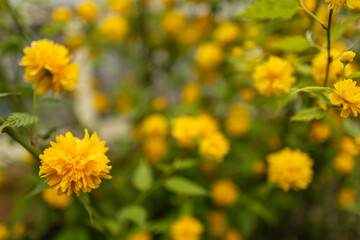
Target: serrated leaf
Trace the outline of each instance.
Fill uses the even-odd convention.
[[[255,19],[265,20],[270,19],[278,19],[287,20],[293,17],[297,11],[297,6],[298,0],[257,0],[257,2],[246,9],[243,13],[238,16],[245,17]]]
[[[199,185],[190,180],[183,177],[177,176],[173,176],[165,182],[165,188],[173,192],[183,194],[195,196],[206,196],[208,193],[208,191]]]
[[[13,113],[4,121],[4,122],[0,127],[0,133],[4,128],[9,127],[23,127],[34,123],[39,119],[35,116],[33,116],[27,113],[17,112]]]
[[[295,115],[290,118],[291,121],[305,121],[318,120],[322,118],[326,115],[326,113],[323,109],[315,107],[311,108],[304,109],[300,111]]]
[[[44,183],[46,182],[42,182],[40,183],[27,195],[26,195],[24,199],[27,199],[41,193],[43,190],[49,187],[48,184]]]
[[[145,191],[149,189],[152,186],[153,182],[153,175],[151,169],[149,165],[146,161],[142,160],[141,160],[135,170],[132,179],[132,181],[134,185],[137,189],[141,191]]]
[[[271,44],[270,47],[275,49],[287,52],[302,52],[310,48],[310,45],[306,38],[302,36],[298,35],[299,36],[291,36],[285,37]]]
[[[357,72],[353,73],[347,76],[347,79],[360,78],[360,72]]]
[[[131,206],[127,206],[122,209],[117,213],[117,217],[118,221],[122,222],[129,221],[133,222],[137,224],[142,227],[144,227],[146,223],[147,214],[146,210],[142,207],[137,205],[129,205]]]

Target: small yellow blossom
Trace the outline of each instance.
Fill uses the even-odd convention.
[[[356,8],[360,6],[360,2],[359,4],[358,0],[325,0],[325,2],[329,3],[329,8],[336,10],[340,9],[343,5],[346,5],[351,8]]]
[[[44,190],[43,189],[42,196],[43,200],[48,204],[53,207],[55,208],[64,209],[72,202],[72,197],[65,195],[66,194],[59,195],[57,190],[54,188],[49,188]]]
[[[346,153],[340,153],[334,158],[334,162],[333,163],[335,169],[341,174],[345,174],[350,173],[353,169],[355,164],[354,159],[354,157]]]
[[[346,118],[350,115],[351,111],[355,117],[357,117],[359,112],[360,112],[360,88],[356,86],[356,82],[351,79],[347,79],[336,83],[335,85],[334,83],[335,91],[335,92],[329,95],[329,99],[330,99],[332,104],[335,105],[339,105],[343,108],[341,113],[340,116]]]
[[[226,230],[227,226],[227,222],[226,215],[221,211],[211,211],[209,216],[210,230],[211,235],[215,237],[219,237],[223,236]]]
[[[224,180],[219,180],[214,183],[211,187],[211,197],[213,202],[217,205],[223,207],[229,207],[233,205],[234,205],[238,198],[239,191],[237,185],[229,179],[222,179]]]
[[[222,23],[219,27],[218,26],[215,30],[213,35],[215,40],[216,41],[221,44],[230,44],[235,42],[239,39],[240,33],[240,29],[237,24],[236,24],[232,22],[224,22],[226,23]]]
[[[77,13],[82,19],[88,23],[90,23],[94,21],[98,14],[99,9],[96,3],[90,0],[91,1],[84,1],[77,5],[76,8]]]
[[[311,134],[317,142],[322,143],[324,142],[330,137],[331,133],[331,129],[329,126],[329,125],[319,122],[314,122],[312,125],[311,130]]]
[[[161,97],[156,97],[151,103],[152,107],[157,111],[161,111],[165,110],[167,106],[167,102],[166,98],[159,96]]]
[[[5,240],[10,236],[10,232],[8,228],[5,224],[1,223],[0,224],[0,240]]]
[[[230,112],[225,121],[225,127],[228,134],[233,137],[240,137],[246,134],[250,128],[251,123],[250,120],[250,114],[248,109],[244,106],[238,104],[234,104],[236,105],[231,106]]]
[[[95,108],[98,112],[103,114],[107,112],[109,108],[110,102],[109,104],[109,100],[106,94],[99,92],[97,92],[94,97],[94,101],[93,103]]]
[[[231,51],[232,56],[237,57],[235,58],[239,58],[243,56],[244,51],[240,46],[236,46],[232,48]]]
[[[249,88],[243,88],[245,89],[241,90],[240,95],[245,101],[251,101],[255,98],[256,94],[256,93],[253,89]]]
[[[66,6],[62,6],[57,8],[52,12],[51,19],[56,22],[64,22],[68,21],[71,17],[72,16],[72,12],[70,8]]]
[[[165,33],[170,37],[174,38],[175,39],[179,37],[182,33],[182,32],[186,25],[186,18],[183,14],[176,12],[169,12],[164,15],[162,22],[162,28]]]
[[[264,173],[266,169],[266,166],[264,161],[258,160],[259,161],[255,161],[253,164],[253,172],[258,175],[260,175]]]
[[[339,206],[344,207],[348,206],[354,203],[356,199],[357,194],[356,193],[355,189],[347,187],[342,187],[344,188],[341,188],[337,195],[337,202]]]
[[[198,124],[198,133],[199,137],[205,137],[215,132],[218,132],[219,128],[219,124],[217,120],[208,114],[204,113],[199,113],[195,118]]]
[[[348,154],[352,156],[355,156],[359,154],[359,144],[350,137],[342,137],[339,142],[339,146],[341,151]]]
[[[84,44],[86,37],[83,33],[77,33],[75,34],[69,35],[65,35],[63,39],[65,46],[71,50],[74,50],[78,48]]]
[[[189,83],[185,85],[183,90],[182,93],[182,99],[183,103],[188,104],[195,102],[201,97],[201,90],[200,86],[196,83]]]
[[[68,49],[61,45],[52,43],[52,41],[45,39],[31,42],[31,47],[27,47],[23,50],[25,55],[21,60],[20,65],[25,67],[25,74],[24,79],[28,82],[32,82],[34,86],[39,94],[45,94],[50,88],[54,93],[59,94],[63,90],[70,91],[74,89],[78,81],[79,67],[76,63],[69,63],[72,56],[69,53]]]
[[[105,39],[109,41],[110,42],[119,42],[124,40],[127,35],[128,31],[128,24],[126,19],[120,15],[116,15],[118,16],[109,16],[103,20],[103,21],[100,28],[101,32]]]
[[[166,154],[168,146],[167,145],[167,140],[162,137],[151,137],[153,138],[146,139],[143,144],[143,148],[146,156],[152,164],[157,162]]]
[[[112,10],[117,12],[121,14],[124,14],[128,12],[130,8],[131,4],[130,0],[109,0],[109,5]]]
[[[88,131],[85,128],[85,135],[83,140],[73,136],[71,132],[67,132],[64,137],[63,135],[56,136],[56,142],[51,142],[51,147],[47,148],[39,157],[41,160],[41,164],[39,174],[41,177],[46,178],[45,182],[59,192],[57,193],[63,193],[69,196],[74,192],[79,195],[81,191],[85,192],[89,192],[93,189],[98,188],[101,182],[101,178],[111,179],[110,172],[111,166],[107,165],[110,161],[105,154],[108,150],[105,146],[106,142],[99,139],[95,132],[90,138]]]
[[[25,232],[26,229],[24,224],[20,222],[18,222],[13,225],[13,230],[15,234],[15,235],[20,236],[22,236]]]
[[[304,153],[299,150],[293,150],[286,148],[278,152],[268,155],[267,159],[268,163],[268,177],[269,181],[277,183],[279,187],[288,192],[291,188],[297,190],[306,189],[312,180],[313,171],[312,168],[313,164],[313,160],[307,155],[309,154]]]
[[[223,134],[219,132],[215,132],[206,136],[201,140],[199,148],[199,152],[205,159],[209,160],[213,160],[218,162],[222,162],[224,157],[227,155],[230,149],[230,144]]]
[[[223,52],[221,48],[217,44],[213,43],[205,43],[201,45],[200,46],[195,57],[196,62],[199,68],[206,69],[216,69],[222,63],[223,59]]]
[[[200,240],[202,232],[203,232],[204,228],[200,221],[193,217],[189,216],[180,217],[180,218],[171,224],[171,236],[172,240]]]
[[[234,229],[232,229],[228,231],[225,236],[224,240],[243,240],[243,238],[241,234],[236,230]]]
[[[195,142],[194,141],[199,135],[199,127],[197,122],[195,118],[188,116],[181,116],[173,120],[172,127],[172,133],[171,131],[172,136],[176,139],[179,145],[180,146],[190,148],[188,147],[193,147]]]
[[[356,55],[353,51],[347,51],[343,53],[340,59],[342,62],[349,63],[353,62],[354,59]]]
[[[192,46],[198,43],[200,40],[202,36],[202,30],[196,25],[192,25],[185,27],[182,31],[182,33],[177,40],[178,40],[180,44],[182,44],[186,46]]]
[[[253,75],[255,88],[262,94],[267,96],[274,95],[278,96],[282,93],[287,93],[292,85],[297,80],[292,75],[292,68],[289,62],[285,61],[280,58],[275,56],[271,56],[267,62],[263,64],[256,67]]]
[[[152,236],[148,233],[146,232],[142,232],[134,235],[131,235],[131,236],[126,239],[128,240],[152,240]]]
[[[316,55],[312,61],[311,70],[310,68],[311,72],[312,75],[319,85],[323,85],[324,84],[327,66],[328,60],[328,54],[326,51],[322,51]],[[340,80],[341,80],[343,71],[343,64],[340,60],[339,56],[341,55],[341,51],[337,50],[339,49],[332,48],[330,54],[333,60],[332,61],[330,65],[329,71],[328,78],[330,82],[336,82]]]
[[[168,133],[168,124],[167,120],[163,115],[159,114],[154,114],[145,118],[143,121],[141,130],[144,137],[165,137]]]
[[[250,40],[245,40],[247,41],[244,41],[243,45],[245,49],[250,50],[256,47],[256,43],[254,41]]]

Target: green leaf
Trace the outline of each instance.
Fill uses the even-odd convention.
[[[150,167],[146,161],[142,160],[141,160],[135,170],[132,179],[132,181],[134,185],[137,189],[141,191],[145,191],[149,189],[152,186],[153,182],[153,175]]]
[[[304,109],[300,111],[295,115],[290,118],[291,121],[310,121],[315,119],[318,120],[322,118],[326,115],[326,113],[323,109],[316,107],[312,107],[314,108],[310,108]]]
[[[0,133],[4,128],[9,127],[23,127],[34,123],[39,119],[35,116],[33,116],[27,113],[17,112],[13,113],[4,121],[4,122],[0,127]]]
[[[0,98],[10,96],[22,95],[22,93],[20,92],[9,92],[7,93],[0,93]]]
[[[257,0],[257,2],[249,7],[244,12],[239,15],[241,17],[245,17],[255,19],[265,20],[270,19],[277,19],[288,20],[294,16],[297,11],[297,6],[298,0]]]
[[[349,18],[342,22],[338,23],[331,28],[331,40],[333,41],[337,40],[343,35],[350,25],[354,23],[359,16],[360,15],[356,15],[356,16]]]
[[[346,118],[342,120],[344,129],[347,133],[348,134],[353,137],[357,137],[360,136],[360,126],[358,122],[349,118]]]
[[[301,92],[309,93],[318,99],[319,103],[324,104],[331,105],[331,103],[328,97],[329,95],[329,94],[333,93],[334,89],[326,87],[306,87],[304,88],[292,90],[292,94],[297,94]]]
[[[272,224],[276,223],[276,219],[273,214],[269,211],[265,205],[260,202],[253,199],[243,193],[241,193],[238,200],[240,204],[244,205],[248,209],[260,217],[267,222],[267,223]]]
[[[357,72],[353,73],[347,76],[347,79],[360,78],[360,72]]]
[[[79,197],[78,195],[78,198],[80,202],[84,207],[88,214],[90,219],[90,223],[92,224],[93,223],[92,206],[91,206],[89,194],[85,193],[82,193],[82,195],[81,193]]]
[[[166,188],[170,191],[177,193],[189,195],[198,196],[206,196],[208,193],[208,191],[202,187],[188,179],[178,176],[173,176],[165,182],[165,188]]]
[[[27,199],[41,193],[43,190],[49,187],[48,184],[44,183],[46,182],[42,182],[40,183],[27,195],[26,195],[24,199]]]
[[[120,210],[117,214],[117,217],[118,221],[122,222],[129,221],[133,222],[137,224],[141,227],[143,228],[145,226],[147,217],[147,213],[145,209],[143,207],[136,205],[129,205]]]
[[[191,168],[198,165],[199,164],[199,160],[197,159],[182,159],[178,161],[177,162],[175,168],[178,170],[186,169]]]
[[[270,47],[275,49],[280,50],[287,52],[302,52],[310,48],[310,45],[306,38],[302,36],[298,35],[299,36],[291,36],[285,37],[271,44]]]

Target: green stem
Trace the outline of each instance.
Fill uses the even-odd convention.
[[[326,74],[324,83],[324,87],[328,86],[327,85],[329,75],[330,65],[332,60],[331,57],[331,41],[330,37],[331,33],[331,24],[333,13],[333,9],[330,9],[328,24],[327,31],[327,41],[328,59],[326,71]]]
[[[326,26],[315,14],[314,14],[305,7],[303,0],[299,0],[300,5],[300,9],[304,10],[307,14],[308,14],[315,20],[319,23],[320,23],[322,27],[326,30],[329,28],[327,27]]]
[[[38,82],[35,86],[35,89],[33,91],[33,95],[32,110],[32,114],[33,116],[37,116],[37,104],[38,106],[37,96],[38,96],[37,92]],[[36,129],[37,121],[35,121],[32,126],[32,131],[31,144],[34,146],[36,146]]]
[[[16,26],[16,27],[20,33],[24,38],[28,40],[30,39],[29,35],[25,32],[22,26],[19,21],[17,16],[15,12],[12,8],[10,4],[9,5],[8,0],[4,0],[4,3],[10,13],[13,20]]]
[[[344,65],[342,75],[342,80],[346,79],[345,78],[345,69],[347,65],[347,63],[344,63]]]

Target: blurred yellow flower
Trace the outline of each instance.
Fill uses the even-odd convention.
[[[236,42],[238,39],[239,41],[240,33],[240,29],[236,23],[230,22],[227,22],[223,23],[214,30],[214,32],[213,36],[215,40],[216,41],[221,44],[230,44]]]
[[[204,229],[204,228],[200,221],[193,217],[189,216],[183,216],[178,219],[174,222],[172,223],[171,228],[171,239],[174,240],[197,240],[201,239],[201,235]]]
[[[45,202],[51,206],[55,208],[64,209],[72,202],[72,197],[64,194],[58,194],[58,190],[54,188],[49,188],[42,191],[42,197]]]
[[[0,240],[4,240],[6,239],[10,236],[10,232],[8,228],[5,224],[1,223],[0,224]]]
[[[131,236],[126,239],[128,240],[152,240],[152,236],[148,233],[146,232],[142,232],[134,235],[131,235]]]
[[[180,147],[193,147],[195,142],[194,141],[199,135],[199,127],[197,122],[195,118],[187,116],[180,116],[173,120],[172,127],[172,133],[171,131],[172,136],[176,139]]]
[[[246,107],[239,104],[236,104],[232,105],[229,113],[225,121],[225,127],[228,134],[233,137],[240,137],[246,134],[250,128],[251,123],[250,120],[250,115],[249,111]]]
[[[109,108],[110,103],[108,98],[107,95],[101,92],[96,92],[94,97],[94,101],[93,103],[95,108],[99,113],[103,114],[107,112]]]
[[[227,226],[227,221],[224,212],[220,211],[211,211],[209,215],[210,230],[210,234],[215,237],[222,237],[224,234],[226,230]]]
[[[175,39],[181,35],[184,28],[185,28],[186,24],[186,17],[180,13],[176,12],[167,12],[164,16],[162,22],[162,28],[165,33],[169,36]]]
[[[167,144],[167,140],[165,138],[161,137],[153,137],[145,140],[143,144],[143,149],[147,158],[151,163],[155,163],[157,162],[166,154],[168,146]]]
[[[357,54],[352,51],[347,51],[343,53],[340,59],[342,62],[346,62],[348,63],[353,62],[354,59],[356,55]]]
[[[202,155],[205,159],[220,162],[222,162],[224,157],[229,153],[230,148],[230,144],[223,134],[220,132],[213,132],[215,133],[211,133],[203,138],[200,143],[199,150],[200,155]]]
[[[21,59],[20,65],[25,67],[25,75],[24,77],[25,81],[32,82],[34,86],[39,94],[45,94],[50,88],[54,93],[59,94],[63,90],[70,91],[74,89],[78,81],[79,67],[76,63],[69,63],[72,56],[69,53],[68,49],[61,45],[52,43],[52,41],[45,39],[37,41],[33,41],[30,47],[23,48],[25,56]]]
[[[131,4],[130,0],[109,0],[109,5],[111,9],[119,13],[124,14],[128,12],[130,8]]]
[[[255,98],[256,94],[256,93],[253,89],[249,88],[245,88],[241,90],[240,95],[245,101],[251,101]]]
[[[347,79],[336,83],[334,84],[335,92],[329,95],[329,99],[330,99],[332,104],[335,105],[341,105],[343,109],[340,115],[342,117],[346,118],[350,115],[351,111],[355,117],[357,117],[359,112],[360,112],[360,88],[356,86],[356,82],[351,79]]]
[[[13,230],[16,236],[22,236],[25,232],[26,229],[24,224],[20,222],[18,222],[13,225]]]
[[[250,40],[245,40],[247,41],[244,41],[243,45],[245,49],[250,50],[256,47],[256,43],[254,41]]]
[[[356,8],[360,6],[360,4],[358,0],[325,0],[325,2],[329,3],[329,8],[336,10],[340,9],[343,5],[346,5],[351,8]]]
[[[128,25],[127,20],[123,17],[119,15],[117,16],[109,16],[103,20],[103,21],[100,27],[101,32],[105,39],[109,41],[110,42],[119,42],[124,40],[127,35],[128,31]]]
[[[182,93],[182,102],[186,104],[189,104],[195,102],[200,99],[201,95],[201,89],[198,83],[189,83],[185,85],[183,90]]]
[[[240,46],[236,46],[232,48],[231,51],[232,56],[237,57],[235,58],[239,58],[243,56],[244,51]]]
[[[78,48],[84,44],[86,37],[83,33],[77,33],[75,34],[69,35],[65,35],[63,39],[65,46],[71,50],[74,50]]]
[[[71,132],[67,132],[64,137],[63,135],[56,136],[56,142],[51,142],[51,147],[47,148],[39,157],[41,160],[39,175],[44,178],[48,178],[44,181],[50,186],[57,190],[59,193],[63,193],[69,196],[74,192],[79,195],[81,191],[85,192],[89,192],[93,189],[98,188],[101,182],[101,178],[111,179],[110,172],[111,166],[107,165],[110,161],[105,154],[108,150],[105,146],[106,142],[99,139],[96,132],[90,137],[88,132],[85,128],[85,135],[83,140],[73,136]]]
[[[292,68],[289,62],[285,61],[280,58],[275,56],[271,56],[266,63],[260,65],[256,67],[253,75],[255,88],[262,94],[267,96],[274,95],[278,96],[282,93],[288,93],[292,84],[296,82],[296,78],[292,76]]]
[[[334,158],[333,165],[336,170],[341,174],[345,174],[350,173],[353,169],[355,164],[354,159],[354,157],[349,154],[345,153],[340,153]]]
[[[238,198],[239,191],[237,185],[229,179],[221,179],[223,180],[219,180],[212,184],[211,189],[211,197],[213,202],[217,205],[223,207],[229,207],[233,205],[234,205]]]
[[[295,190],[299,190],[306,189],[312,180],[313,171],[312,168],[313,164],[313,160],[307,155],[309,154],[304,153],[299,150],[292,150],[286,147],[285,149],[267,156],[268,166],[268,177],[269,181],[277,183],[280,188],[287,192],[291,188]]]
[[[51,17],[52,20],[56,22],[64,22],[68,21],[71,17],[72,16],[72,12],[70,8],[66,6],[60,6],[62,7],[57,7],[57,8],[53,10]]]
[[[219,75],[218,71],[213,69],[207,69],[197,68],[196,71],[199,81],[206,84],[210,84],[214,83],[217,79]]]
[[[225,236],[224,240],[243,240],[243,239],[242,235],[236,230],[232,229],[228,231]]]
[[[311,73],[315,80],[316,80],[318,84],[323,85],[324,83],[326,73],[327,65],[328,54],[326,51],[322,51],[316,55],[312,61],[311,69]],[[341,51],[338,50],[334,48],[332,48],[330,54],[333,60],[332,61],[330,65],[329,73],[328,78],[330,82],[336,82],[341,79],[343,71],[343,63],[341,63],[339,56],[341,55]]]
[[[359,154],[359,146],[357,142],[355,142],[353,138],[349,137],[342,137],[339,142],[339,146],[341,151],[348,154],[352,156],[355,156]]]
[[[116,97],[115,105],[116,103],[116,111],[120,113],[126,113],[132,110],[133,108],[133,104],[130,98],[125,94],[119,93]]]
[[[223,52],[221,48],[215,43],[203,43],[198,49],[195,58],[195,60],[198,66],[199,67],[203,69],[214,69],[216,68],[222,63],[223,59]]]
[[[152,114],[144,119],[142,123],[141,130],[143,136],[147,138],[148,137],[165,137],[168,133],[168,124],[167,120],[163,115],[159,114]]]
[[[354,203],[356,199],[357,194],[355,190],[355,189],[348,187],[344,187],[342,188],[341,188],[337,195],[337,202],[339,206],[344,207],[348,206]]]
[[[314,122],[312,125],[311,130],[311,134],[317,142],[322,143],[324,142],[330,137],[331,133],[331,129],[329,126],[329,125],[319,122]]]
[[[182,33],[177,40],[182,44],[188,46],[192,46],[198,43],[200,40],[202,36],[202,30],[196,25],[192,25],[185,27],[182,31]]]
[[[152,107],[157,111],[161,111],[165,110],[167,106],[167,102],[166,98],[159,96],[160,97],[156,97],[151,103]]]
[[[253,172],[258,175],[260,175],[264,173],[266,169],[266,166],[264,161],[258,160],[259,161],[255,161],[253,164]]]
[[[90,23],[94,21],[98,14],[99,9],[98,8],[97,4],[93,1],[89,0],[91,1],[84,1],[78,4],[76,7],[77,14],[85,21],[88,23]]]
[[[219,124],[217,120],[208,114],[204,113],[199,113],[195,118],[198,124],[198,133],[199,137],[204,137],[208,136],[208,135],[218,131],[219,129]]]

